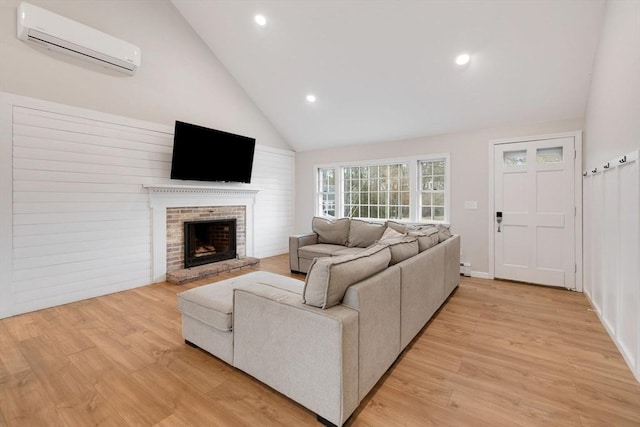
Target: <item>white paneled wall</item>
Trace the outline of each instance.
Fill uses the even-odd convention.
[[[148,190],[142,184],[168,183],[174,128],[8,94],[0,93],[0,148],[1,152],[0,227],[2,242],[0,249],[0,318],[21,313],[152,283],[152,229]],[[294,153],[256,145],[252,186],[263,189],[256,203],[255,256],[262,257],[286,252],[288,239],[293,229],[293,195]]]
[[[140,184],[169,174],[172,145],[170,129],[157,129],[139,124],[135,127],[95,115],[89,118],[67,111],[61,112],[14,105],[12,113],[13,129],[13,311],[23,312],[150,283],[151,241],[151,220],[147,193]]]
[[[255,256],[259,258],[276,255],[288,252],[288,236],[293,234],[294,214],[294,190],[295,160],[294,153],[267,147],[257,147],[254,158],[254,166],[252,172],[252,184],[261,189],[256,198],[254,223],[256,231],[254,239],[255,247]]]
[[[634,374],[640,381],[640,167],[638,159],[638,150],[611,160],[607,164],[594,166],[585,173],[583,189],[584,193],[584,215],[585,241],[584,260],[585,272],[584,291],[591,301],[605,327],[619,348]]]

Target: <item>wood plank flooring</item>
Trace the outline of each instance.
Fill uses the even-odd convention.
[[[418,335],[348,421],[353,426],[640,426],[640,387],[582,293],[499,281],[463,278],[461,285],[429,324]],[[199,350],[185,345],[181,335],[181,320],[176,305],[176,292],[259,269],[289,275],[287,255],[261,259],[261,264],[181,286],[162,283],[0,320],[0,427],[8,426],[319,426],[314,414],[240,371]]]

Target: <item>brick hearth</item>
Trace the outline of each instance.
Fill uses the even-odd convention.
[[[177,270],[167,273],[166,278],[167,282],[180,285],[189,282],[217,275],[221,273],[259,264],[260,260],[258,258],[248,257],[243,257],[237,259],[221,261],[190,268]]]

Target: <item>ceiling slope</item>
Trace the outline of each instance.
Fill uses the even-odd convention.
[[[584,115],[604,9],[604,0],[415,1],[411,0],[345,1],[235,1],[171,0],[174,5],[293,148],[302,151],[344,145],[394,140],[498,126],[539,122],[580,117]],[[462,68],[453,63],[456,55],[464,51],[472,53],[471,62]],[[265,27],[255,25],[254,16],[257,12],[268,18]],[[304,99],[309,92],[316,95],[318,101],[312,104]]]

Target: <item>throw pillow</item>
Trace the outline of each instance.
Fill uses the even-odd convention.
[[[318,234],[318,243],[333,244],[346,246],[348,242],[349,232],[349,228],[350,218],[344,218],[332,220],[320,217],[314,217],[312,220],[312,231]]]
[[[349,226],[348,247],[358,247],[365,248],[375,243],[376,240],[380,239],[385,229],[385,224],[370,222],[362,220],[352,219]]]
[[[374,245],[354,255],[346,255],[331,257],[315,258],[312,263],[305,279],[303,294],[303,300],[305,304],[326,309],[338,304],[341,302],[348,287],[377,273],[388,267],[391,256],[390,249],[385,245]]]
[[[391,227],[387,227],[382,235],[378,241],[382,242],[386,240],[399,238],[404,236],[405,235],[397,231],[393,228]]]

